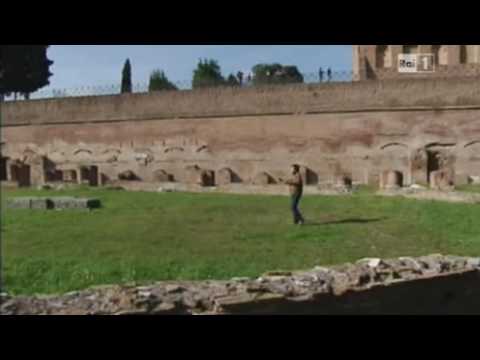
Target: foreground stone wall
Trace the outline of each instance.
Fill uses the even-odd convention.
[[[85,183],[95,186],[118,180],[153,182],[174,182],[209,185],[220,183],[274,185],[279,177],[285,177],[291,163],[300,163],[308,185],[327,182],[333,183],[345,176],[358,183],[378,185],[380,174],[388,170],[401,172],[405,186],[412,183],[427,184],[433,172],[447,169],[458,185],[480,176],[480,84],[468,80],[375,82],[310,86],[291,86],[255,89],[228,89],[140,95],[129,95],[8,103],[2,104],[2,145],[1,180],[18,181],[20,185],[39,184],[54,181]]]
[[[403,258],[390,260],[366,259],[356,263],[327,268],[317,267],[309,271],[299,272],[274,272],[257,279],[234,279],[227,281],[189,282],[165,282],[144,286],[104,286],[58,296],[14,297],[3,295],[0,307],[0,314],[9,315],[35,314],[78,315],[116,315],[227,314],[480,314],[480,259],[433,255],[419,258]]]

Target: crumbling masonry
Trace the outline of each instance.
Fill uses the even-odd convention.
[[[207,89],[203,90],[10,102],[2,104],[1,155],[0,170],[1,180],[23,186],[57,183],[70,183],[100,186],[122,182],[135,184],[136,188],[159,186],[164,182],[206,186],[245,185],[254,184],[265,188],[277,184],[279,176],[284,178],[292,162],[301,165],[307,187],[322,184],[370,184],[389,188],[414,184],[432,185],[436,189],[478,181],[480,177],[480,82],[475,78],[453,79],[409,79],[390,81],[370,81],[339,84],[300,85],[240,89]]]
[[[257,279],[238,278],[227,281],[183,282],[164,282],[143,286],[128,285],[118,286],[104,286],[56,296],[13,297],[0,294],[0,315],[173,315],[272,314],[439,314],[480,314],[480,259],[433,255],[419,258],[404,258],[387,260],[375,259],[365,259],[358,262],[329,268],[317,267],[308,271],[268,273]]]

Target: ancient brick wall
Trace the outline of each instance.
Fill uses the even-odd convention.
[[[428,184],[430,173],[448,167],[460,182],[480,175],[480,83],[467,81],[449,82],[420,80],[400,82],[373,82],[316,86],[293,86],[253,89],[191,91],[150,95],[129,95],[8,103],[2,104],[2,157],[7,158],[6,171],[10,173],[12,161],[23,161],[38,173],[38,166],[33,159],[46,156],[50,171],[76,171],[83,166],[97,166],[99,184],[119,179],[119,175],[128,172],[133,179],[148,182],[160,182],[162,178],[184,183],[192,182],[191,168],[196,167],[210,179],[225,183],[224,169],[229,169],[229,179],[235,183],[255,183],[266,172],[272,185],[285,176],[290,164],[298,163],[308,170],[310,182],[333,182],[339,177],[346,176],[359,183],[378,184],[380,174],[386,170],[401,171],[405,185],[413,183]],[[32,182],[37,183],[42,176],[32,176]]]
[[[435,106],[480,105],[480,84],[476,78],[471,79],[428,79],[384,81],[369,81],[352,83],[270,86],[255,88],[229,89],[210,89],[149,94],[128,94],[113,96],[101,96],[8,102],[1,105],[2,126],[37,124],[84,123],[187,118],[288,114],[302,114],[328,110],[335,111],[416,106]]]

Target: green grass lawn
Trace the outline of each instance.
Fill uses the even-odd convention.
[[[105,207],[94,211],[50,211],[8,210],[2,212],[2,240],[4,279],[7,292],[15,294],[54,293],[81,289],[92,285],[167,280],[225,279],[236,276],[257,276],[266,271],[307,269],[317,265],[329,265],[352,261],[365,257],[419,256],[434,253],[480,256],[480,206],[376,197],[369,190],[350,197],[307,196],[301,206],[310,226],[296,227],[291,225],[288,198],[277,196],[244,196],[211,194],[149,193],[82,189],[73,191],[43,192],[32,190],[3,191],[2,201],[9,197],[30,195],[39,196],[67,195],[99,197]]]

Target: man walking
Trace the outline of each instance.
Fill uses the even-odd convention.
[[[284,182],[289,186],[291,198],[291,209],[293,216],[295,226],[296,225],[304,225],[305,221],[302,215],[299,210],[298,206],[303,194],[303,181],[302,177],[300,173],[300,169],[299,165],[295,164],[296,165],[292,165],[291,170],[292,177]]]

